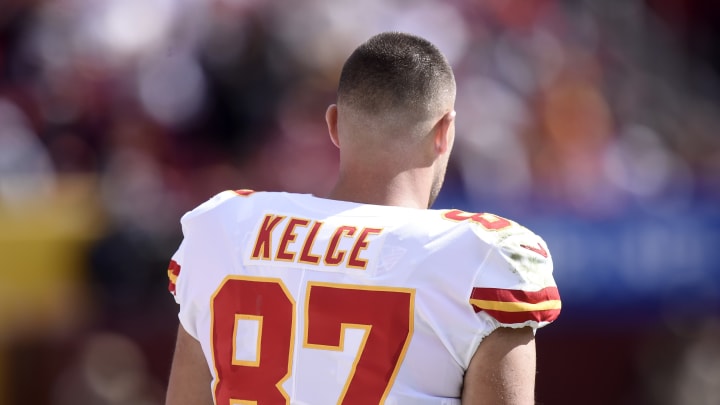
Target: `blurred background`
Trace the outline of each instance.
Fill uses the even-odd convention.
[[[179,216],[222,189],[281,190],[325,195],[336,180],[337,154],[326,134],[323,113],[333,97],[342,62],[358,44],[379,31],[398,30],[423,35],[438,45],[454,66],[458,83],[457,145],[443,192],[435,207],[497,213],[528,226],[546,239],[555,259],[555,274],[563,297],[563,314],[556,323],[538,333],[538,404],[720,404],[720,3],[710,0],[555,1],[551,0],[386,0],[342,1],[298,0],[1,0],[0,5],[0,404],[161,404],[177,328],[177,308],[167,290],[166,266],[181,238]]]

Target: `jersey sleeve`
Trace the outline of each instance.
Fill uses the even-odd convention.
[[[180,245],[171,258],[167,272],[169,281],[168,289],[179,306],[178,318],[183,327],[189,334],[197,339],[197,320],[199,316],[198,299],[202,295],[199,289],[204,284],[205,270],[201,264],[207,262],[208,249],[206,244],[213,242],[205,236],[213,233],[206,230],[216,225],[218,216],[223,215],[223,207],[231,207],[230,203],[240,197],[246,197],[252,194],[252,190],[228,190],[218,194],[184,215],[180,222],[182,227],[183,239]]]
[[[192,284],[189,279],[191,276],[191,269],[184,266],[188,243],[189,245],[187,236],[181,243],[179,247],[172,257],[169,264],[168,271],[168,276],[169,280],[168,289],[175,301],[179,306],[178,318],[182,326],[189,334],[197,339],[197,333],[195,325],[195,313],[192,307],[192,299],[191,297],[192,291],[188,291]]]
[[[180,275],[182,259],[184,253],[183,244],[182,242],[178,249],[172,256],[169,263],[167,272],[168,280],[168,289],[171,294],[175,300],[175,302],[179,304],[180,300],[177,295],[178,286],[177,288]]]
[[[530,231],[515,224],[512,231],[499,237],[478,271],[470,293],[469,301],[478,316],[491,325],[493,330],[498,327],[506,327],[517,328],[529,326],[535,330],[552,322],[558,317],[561,309],[561,302],[557,286],[553,277],[553,263],[546,244],[541,238]]]

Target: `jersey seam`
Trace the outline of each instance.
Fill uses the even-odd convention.
[[[498,326],[497,322],[493,322],[493,328],[487,332],[484,327],[480,333],[476,332],[471,342],[470,348],[470,352],[465,354],[465,358],[469,361],[463,366],[467,367],[482,340],[495,330]],[[470,310],[474,312],[472,305],[469,301],[469,298],[478,279],[485,269],[486,264],[490,257],[495,251],[499,250],[499,246],[492,244],[493,248],[488,250],[480,264],[477,271],[476,271],[471,284],[469,293],[466,298],[467,298],[466,302],[470,309]],[[473,313],[476,318],[477,320],[477,315]]]

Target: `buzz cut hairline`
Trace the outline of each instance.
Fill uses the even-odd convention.
[[[374,116],[385,115],[389,113],[407,115],[416,120],[436,114],[443,108],[454,101],[456,89],[454,75],[449,63],[440,50],[428,40],[411,34],[396,32],[383,32],[372,37],[356,48],[344,64],[339,81],[337,97],[339,106],[347,107],[358,112]]]

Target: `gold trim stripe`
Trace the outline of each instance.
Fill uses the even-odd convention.
[[[561,309],[561,300],[550,300],[537,303],[513,302],[505,302],[484,300],[470,299],[471,304],[481,309],[509,312],[523,312]]]
[[[178,276],[174,274],[172,269],[168,269],[168,277],[171,283],[176,284]]]

